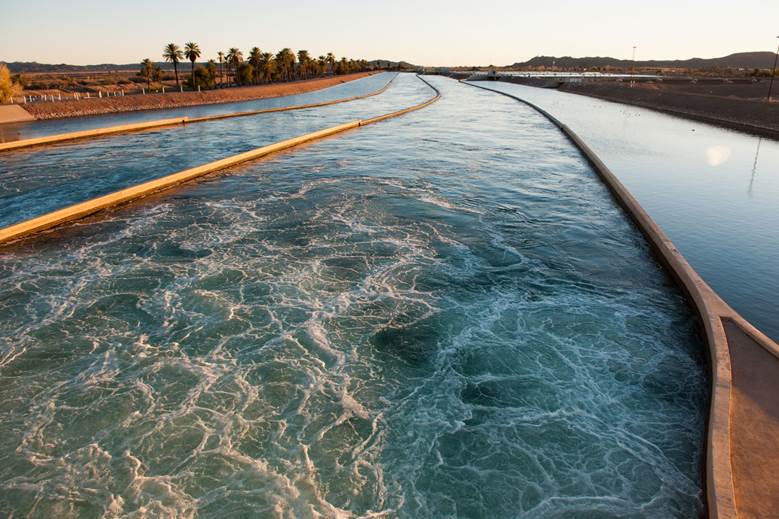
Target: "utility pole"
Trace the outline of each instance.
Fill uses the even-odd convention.
[[[769,89],[767,97],[767,102],[770,103],[772,95],[772,90],[775,74],[776,76],[777,59],[779,59],[779,44],[775,55],[775,59],[773,67],[769,85]],[[776,37],[779,39],[779,36]]]

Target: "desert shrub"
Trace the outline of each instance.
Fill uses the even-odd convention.
[[[194,78],[188,78],[187,83],[191,89],[197,89],[198,85],[202,89],[210,89],[215,88],[215,74],[209,69],[207,69],[200,65],[198,65],[194,71]]]
[[[18,84],[14,83],[11,78],[10,72],[8,68],[5,64],[0,64],[0,103],[6,103],[11,102],[13,98],[21,89]]]
[[[236,82],[241,85],[247,85],[252,83],[254,74],[254,70],[252,65],[244,62],[239,65],[236,74]]]

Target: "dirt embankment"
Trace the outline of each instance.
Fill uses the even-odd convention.
[[[24,105],[25,109],[37,119],[50,119],[133,111],[163,109],[177,107],[224,103],[299,94],[322,89],[371,75],[376,72],[364,72],[345,75],[295,82],[211,90],[199,92],[170,92],[163,94],[136,95],[121,97],[110,97],[48,102],[37,102]]]
[[[520,78],[502,78],[501,80],[535,87],[548,88],[651,109],[686,118],[779,140],[779,81],[774,84],[774,103],[767,104],[768,81],[744,82],[700,81],[696,82],[671,80],[662,83],[654,82],[636,82],[632,88],[628,82],[603,81],[574,83],[558,79]]]
[[[779,140],[779,102],[767,103],[764,96],[758,97],[746,92],[739,92],[735,96],[733,91],[725,95],[717,95],[718,90],[734,89],[734,87],[713,88],[702,85],[697,89],[691,85],[637,85],[632,88],[626,83],[564,83],[559,90],[657,110],[683,117],[764,136]],[[778,90],[774,98],[779,98]],[[779,90],[779,85],[775,82],[775,86]]]

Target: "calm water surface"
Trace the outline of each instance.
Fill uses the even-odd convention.
[[[683,299],[651,257],[647,246],[573,147],[543,118],[512,100],[435,77],[444,99],[422,111],[239,168],[160,198],[85,221],[0,253],[0,515],[49,517],[157,516],[200,517],[696,517],[702,512],[701,467],[707,397],[702,345]],[[416,91],[401,95],[412,105]],[[156,159],[170,160],[164,147]]]
[[[620,179],[667,234],[701,276],[735,309],[773,339],[779,340],[779,142],[670,116],[649,110],[551,90],[497,82],[480,82],[484,86],[502,90],[532,102],[552,113],[582,137]]]

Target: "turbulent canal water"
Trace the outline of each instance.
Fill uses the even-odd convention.
[[[779,141],[761,138],[640,108],[552,90],[498,82],[480,82],[484,86],[505,91],[534,103],[547,110],[580,135],[619,178],[669,236],[695,269],[731,306],[766,334],[779,342],[779,191]]]
[[[240,167],[206,181],[0,251],[0,514],[33,516],[326,517],[695,517],[703,512],[701,472],[707,397],[703,348],[687,305],[586,163],[557,130],[536,113],[512,100],[441,78],[431,78],[444,97],[425,110]],[[418,79],[403,74],[387,92],[367,104],[379,114],[391,99],[416,102]],[[181,146],[211,146],[211,134],[195,132]],[[150,169],[172,159],[164,146],[146,161]],[[104,142],[68,147],[83,154]]]

